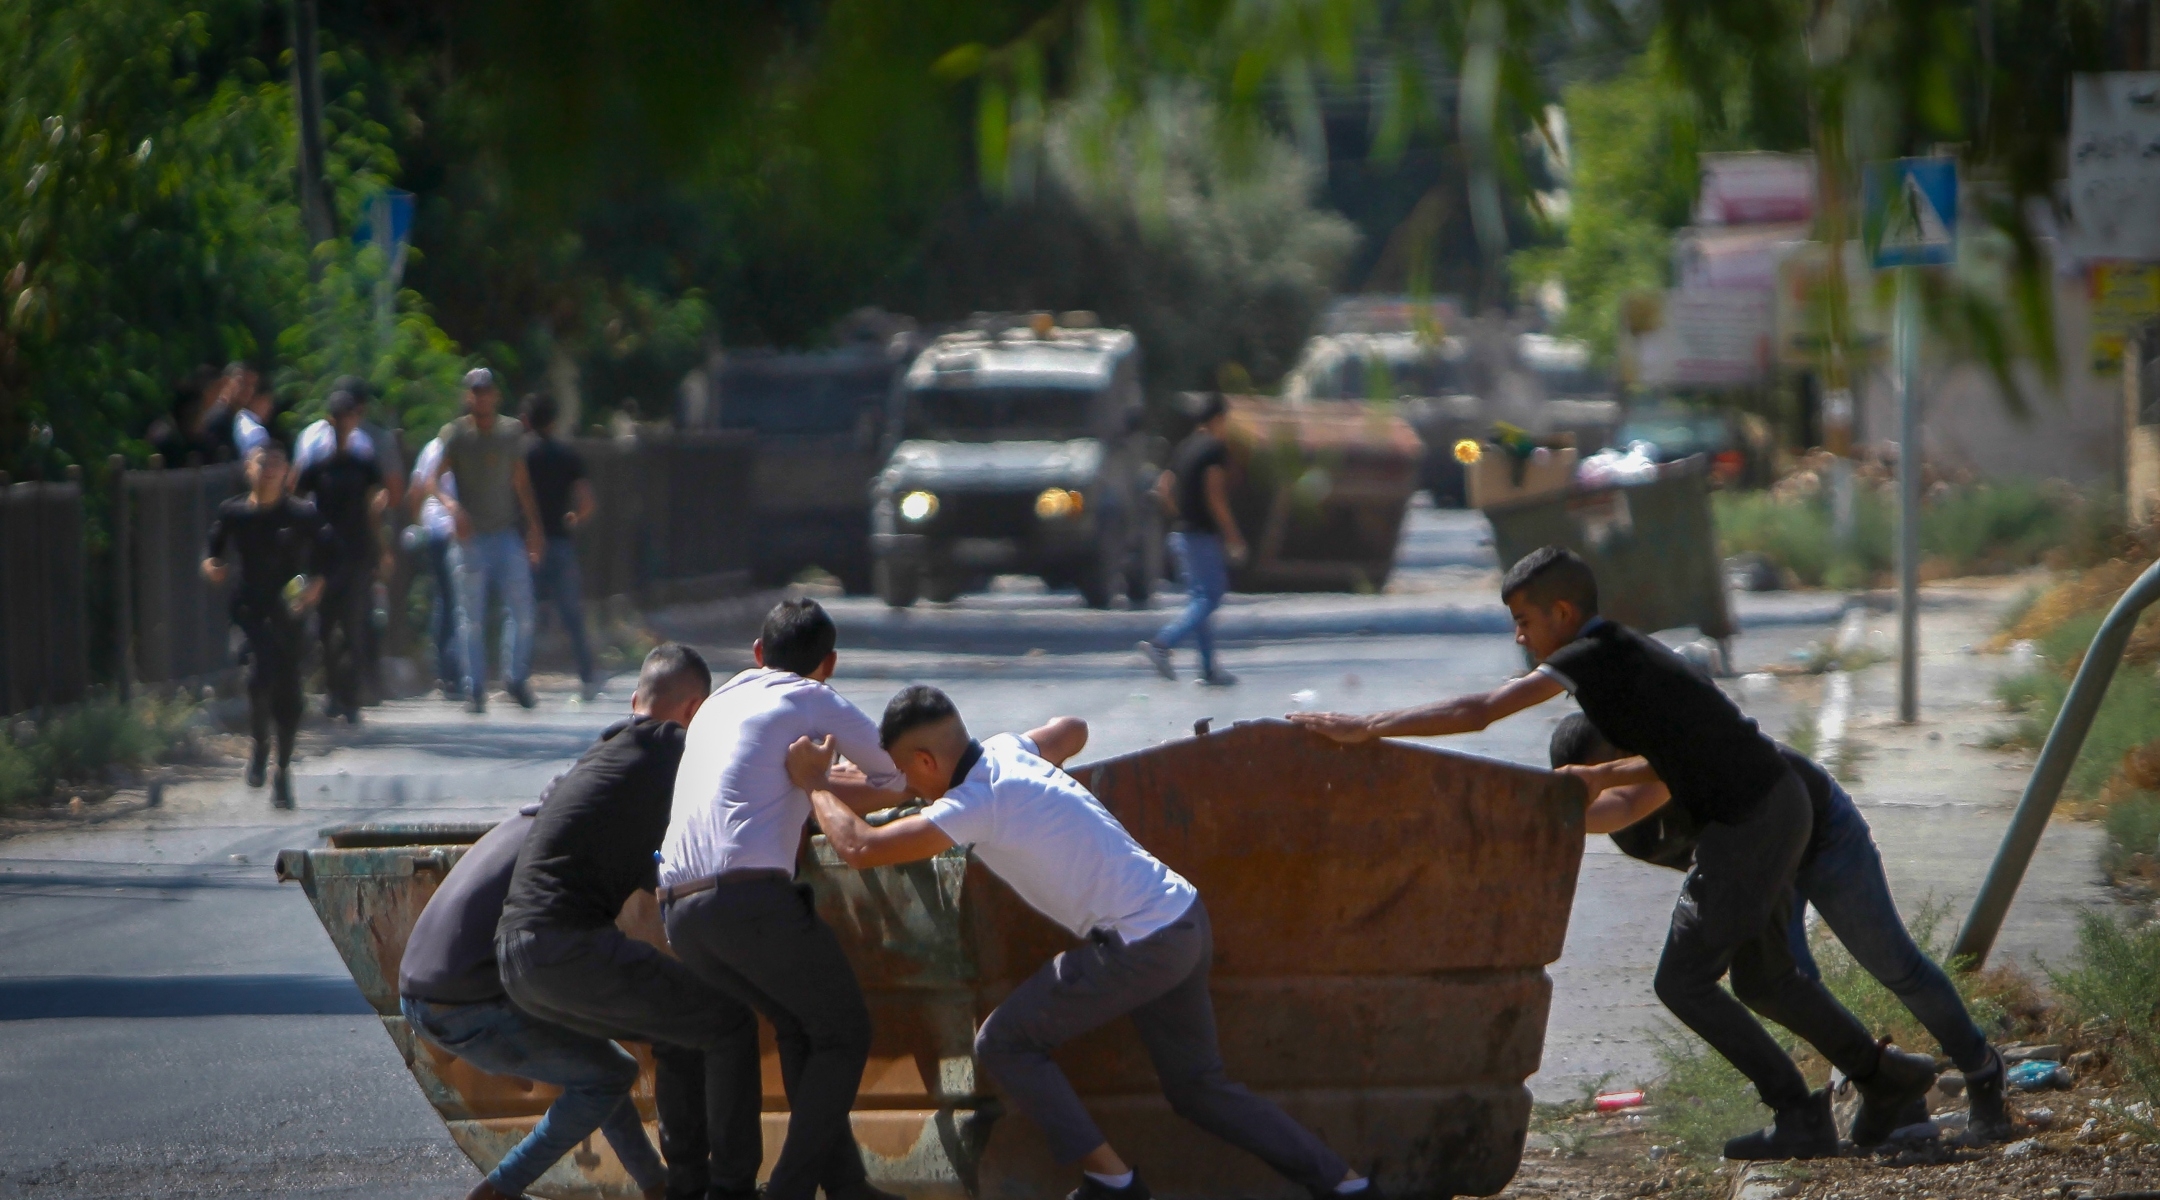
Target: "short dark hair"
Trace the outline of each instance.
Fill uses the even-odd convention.
[[[242,358],[230,361],[222,372],[226,379],[237,379],[245,375],[254,375],[260,377],[263,373],[259,365],[251,359]]]
[[[709,694],[712,687],[712,676],[709,666],[697,650],[683,643],[667,642],[656,646],[644,659],[636,689],[648,704],[655,702],[667,703],[691,695]]]
[[[1586,765],[1611,761],[1623,755],[1582,712],[1568,714],[1554,729],[1549,744],[1550,765],[1555,768],[1567,765]]]
[[[775,605],[766,618],[760,636],[764,666],[806,676],[816,671],[833,652],[837,641],[836,627],[828,614],[814,599],[805,597],[781,601]]]
[[[894,696],[887,706],[881,720],[879,731],[881,745],[887,749],[912,730],[958,717],[958,710],[949,697],[938,688],[928,685],[911,685]]]
[[[559,416],[559,406],[555,399],[543,393],[531,393],[522,400],[522,407],[526,424],[535,431],[546,431],[555,425]]]
[[[1531,552],[1509,568],[1502,582],[1501,597],[1504,604],[1520,592],[1528,602],[1543,608],[1560,601],[1570,602],[1585,618],[1598,613],[1598,596],[1595,576],[1588,564],[1571,551],[1559,546],[1545,546]]]
[[[359,405],[367,405],[371,398],[371,387],[364,378],[353,374],[345,374],[336,378],[331,385],[331,390],[350,393]]]
[[[363,401],[351,391],[338,390],[331,393],[326,404],[326,412],[328,417],[334,420],[341,419],[356,413]]]

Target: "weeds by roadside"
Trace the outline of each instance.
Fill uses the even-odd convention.
[[[1547,1139],[1555,1156],[1569,1158],[1580,1157],[1587,1147],[1592,1130],[1579,1122],[1578,1118],[1595,1111],[1595,1098],[1613,1078],[1609,1072],[1584,1087],[1580,1096],[1565,1101],[1533,1103],[1529,1132]]]
[[[1739,1071],[1690,1031],[1670,1025],[1652,1035],[1661,1076],[1646,1090],[1659,1140],[1671,1149],[1691,1159],[1717,1161],[1727,1140],[1765,1125],[1769,1112],[1758,1100],[1753,1087]],[[1772,1034],[1789,1047],[1793,1040],[1781,1027],[1769,1026]]]
[[[2051,983],[2067,1002],[2074,1017],[2085,1022],[2107,1045],[2111,1062],[2125,1080],[2141,1092],[2147,1105],[2160,1104],[2160,1010],[2154,1003],[2160,996],[2160,923],[2122,921],[2109,914],[2088,910],[2080,914],[2078,965],[2068,970],[2049,972]]]
[[[126,704],[106,697],[69,707],[41,721],[18,723],[12,730],[0,729],[0,810],[52,799],[63,784],[88,784],[106,781],[113,771],[138,769],[193,755],[196,705],[185,698],[142,697]]]

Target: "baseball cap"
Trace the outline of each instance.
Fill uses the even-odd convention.
[[[468,390],[495,389],[497,385],[491,370],[485,367],[478,367],[470,370],[463,376],[463,387]]]

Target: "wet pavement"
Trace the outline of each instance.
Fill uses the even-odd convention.
[[[297,811],[282,814],[224,770],[168,787],[162,808],[0,840],[0,1120],[12,1152],[0,1162],[0,1195],[457,1197],[474,1179],[352,986],[299,890],[270,881],[276,849],[313,844],[320,827],[360,820],[483,820],[525,803],[628,703],[625,677],[616,696],[585,705],[558,686],[530,713],[500,702],[479,718],[438,700],[398,701],[373,711],[360,731],[308,734],[296,776]],[[1168,617],[1173,597],[1144,612],[1085,612],[1073,598],[1020,585],[898,614],[859,597],[829,602],[843,633],[839,688],[873,712],[902,681],[946,686],[979,732],[1021,727],[1067,711],[1090,718],[1095,758],[1186,735],[1198,717],[1223,723],[1314,707],[1387,708],[1487,684],[1520,670],[1478,516],[1418,509],[1407,532],[1401,569],[1382,595],[1235,596],[1223,617],[1224,664],[1241,678],[1234,689],[1161,682],[1141,665],[1129,646]],[[1909,730],[1890,721],[1894,667],[1880,663],[1852,675],[1848,735],[1858,750],[1856,794],[1877,832],[1896,891],[1909,911],[1926,896],[1963,908],[2024,782],[2028,759],[1979,745],[2003,719],[1988,691],[2009,660],[1975,653],[2019,584],[1931,590],[1925,620],[1924,723]],[[1654,1071],[1649,1034],[1663,1022],[1648,982],[1678,877],[1624,858],[1600,837],[1589,845],[1564,958],[1552,969],[1556,997],[1538,1094],[1558,1099],[1605,1075],[1633,1084]],[[2000,944],[2008,957],[2061,951],[2077,904],[2100,902],[2094,827],[2057,822]],[[1743,673],[1793,662],[1833,634],[1847,605],[1840,595],[1742,596],[1734,660]],[[1757,673],[1731,683],[1742,704],[1775,736],[1815,722],[1827,689],[1822,676],[1780,681]],[[655,628],[705,645],[721,669],[746,660],[740,606],[716,605],[664,613]],[[1540,765],[1559,705],[1448,743],[1459,750]],[[1868,613],[1860,624],[1888,628],[1889,614]]]

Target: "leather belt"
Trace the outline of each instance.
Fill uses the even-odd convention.
[[[775,868],[753,868],[727,871],[719,874],[657,888],[657,900],[663,904],[724,885],[766,880],[791,881],[791,872]]]

